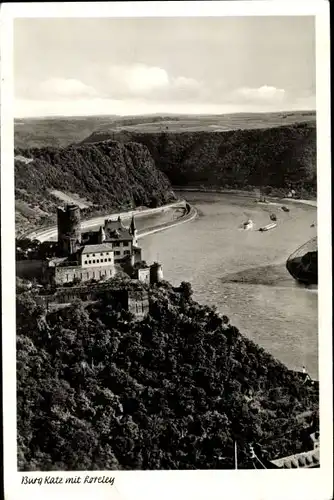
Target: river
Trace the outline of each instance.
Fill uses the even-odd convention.
[[[176,286],[182,281],[191,281],[195,299],[202,303],[217,306],[218,310],[229,317],[232,324],[238,327],[242,333],[256,342],[292,369],[301,370],[304,364],[313,378],[318,378],[318,351],[317,290],[304,288],[296,283],[285,270],[285,261],[290,254],[309,239],[316,235],[316,229],[310,227],[316,220],[316,208],[300,204],[289,204],[290,212],[281,211],[280,205],[268,206],[255,203],[253,198],[230,194],[178,193],[198,209],[198,217],[194,220],[163,232],[147,236],[140,240],[144,259],[150,262],[158,259],[163,265],[164,277]],[[262,233],[255,230],[271,221],[268,216],[275,212],[278,220],[278,228]],[[160,215],[137,220],[141,227],[161,223]],[[253,230],[243,231],[239,225],[250,217],[255,225]]]

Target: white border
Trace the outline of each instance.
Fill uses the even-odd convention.
[[[1,4],[1,89],[2,93],[1,110],[1,182],[2,286],[3,336],[4,477],[6,498],[10,500],[19,500],[25,497],[47,499],[72,498],[97,498],[144,499],[153,498],[166,499],[175,496],[194,499],[243,498],[258,500],[277,499],[292,500],[326,500],[332,498],[332,372],[331,245],[330,120],[329,5],[325,0],[271,1],[196,2],[74,3],[43,3]],[[115,486],[105,485],[93,486],[79,485],[67,487],[62,485],[48,486],[20,486],[22,474],[16,472],[16,394],[15,327],[15,272],[14,227],[13,98],[12,20],[18,17],[163,17],[233,16],[316,15],[317,99],[318,203],[319,287],[319,358],[321,441],[321,469],[284,471],[200,471],[91,473],[91,475],[106,475],[115,477]],[[34,476],[60,475],[56,473],[29,473]],[[76,474],[60,473],[63,477]]]

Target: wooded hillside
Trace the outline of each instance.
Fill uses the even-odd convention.
[[[156,207],[173,199],[173,194],[167,177],[157,169],[148,149],[144,145],[132,143],[123,144],[111,141],[106,144],[89,144],[78,147],[29,149],[23,150],[15,149],[15,179],[17,224],[22,227],[25,223],[29,222],[31,226],[39,222],[46,222],[54,220],[56,213],[56,207],[62,201],[53,194],[55,190],[67,194],[77,196],[83,200],[86,207],[83,215],[100,213],[115,209],[128,209],[138,206]]]
[[[130,140],[144,144],[148,147],[158,168],[167,175],[172,184],[176,186],[199,186],[243,189],[251,187],[264,186],[286,190],[293,188],[302,196],[316,194],[317,175],[316,168],[316,124],[311,122],[286,126],[248,130],[237,130],[222,132],[177,132],[143,133],[126,131],[116,132],[100,131],[92,134],[82,143],[92,143],[112,139],[116,139],[125,142]]]
[[[238,441],[239,468],[253,467],[247,449],[250,442],[259,444],[271,459],[309,449],[308,434],[297,415],[305,411],[318,412],[318,384],[304,384],[302,379],[229,324],[228,318],[219,316],[214,309],[193,302],[191,286],[187,282],[176,288],[165,282],[150,289],[150,314],[141,322],[136,322],[128,312],[117,313],[110,304],[107,291],[100,303],[85,308],[78,302],[58,312],[48,313],[36,304],[31,294],[20,287],[17,296],[17,393],[18,470],[114,470],[167,469],[221,469],[234,467],[234,439]],[[118,286],[135,286],[130,282],[122,281]]]

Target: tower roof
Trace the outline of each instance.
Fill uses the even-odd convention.
[[[134,234],[136,230],[136,228],[134,216],[133,214],[131,221],[130,227],[129,228],[130,234],[134,235]]]

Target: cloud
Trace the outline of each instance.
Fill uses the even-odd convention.
[[[122,65],[112,66],[109,70],[109,75],[111,86],[115,91],[124,90],[133,95],[139,95],[146,94],[154,90],[168,87],[170,83],[168,74],[164,69],[157,67],[151,67],[141,64],[136,64],[134,65]]]
[[[41,82],[38,86],[38,92],[40,98],[58,98],[90,97],[94,97],[98,94],[95,89],[79,80],[75,79],[55,78],[51,78]]]
[[[199,92],[201,88],[201,84],[192,78],[181,76],[175,76],[169,75],[165,69],[157,66],[150,66],[143,64],[135,64],[131,65],[115,65],[110,68],[108,72],[109,80],[109,90],[111,97],[116,98],[131,97],[145,97],[151,100],[156,98],[165,99],[185,99],[193,96]]]
[[[237,99],[247,101],[268,102],[278,102],[282,101],[285,97],[285,90],[271,86],[264,85],[258,88],[253,88],[245,87],[238,89],[234,92],[234,97]]]

